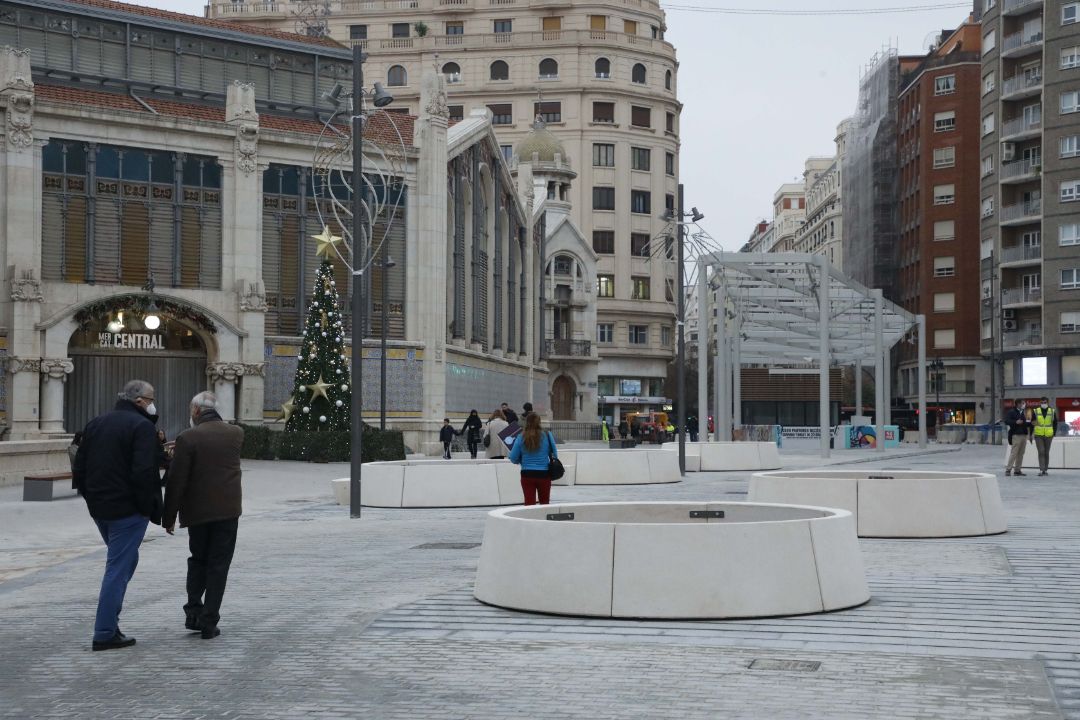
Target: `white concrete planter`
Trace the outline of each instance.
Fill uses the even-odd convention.
[[[730,442],[686,442],[687,471],[755,471],[779,469],[782,465],[776,444],[771,442]],[[664,450],[678,453],[678,442],[664,444]]]
[[[1048,469],[1080,469],[1080,437],[1064,436],[1066,437],[1055,437],[1050,445]],[[1038,470],[1038,453],[1034,441],[1029,441],[1025,451],[1022,467]],[[1006,445],[1006,454],[1009,449]]]
[[[520,484],[520,468],[506,460],[471,459],[463,460],[429,459],[364,463],[361,486],[361,501],[364,506],[400,508],[492,506],[501,505],[520,505],[524,500]],[[336,501],[342,505],[349,505],[349,478],[331,480]],[[571,472],[573,466],[567,466],[567,475]]]
[[[758,617],[812,613],[851,607],[866,602],[870,596],[851,513],[827,508],[721,502],[713,503],[672,502],[668,503],[598,503],[507,508],[493,511],[487,517],[474,594],[482,602],[519,610],[582,616],[682,619]],[[690,517],[703,511],[723,511],[724,518]],[[574,519],[559,521],[548,516],[570,513]]]
[[[559,450],[559,457],[567,469],[566,476],[555,484],[574,485],[610,485],[672,483],[681,481],[677,455],[673,456],[661,449],[652,450],[640,449],[586,449],[582,450]]]
[[[751,477],[747,499],[752,502],[779,502],[820,505],[846,509],[854,514],[858,535],[864,537],[921,538],[976,536],[1003,533],[1007,528],[997,481],[994,475],[971,472],[956,472],[820,469],[816,470],[756,473]]]

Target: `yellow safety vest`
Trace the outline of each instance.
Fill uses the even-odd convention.
[[[1054,434],[1054,422],[1055,410],[1052,408],[1048,408],[1044,411],[1041,407],[1034,409],[1033,413],[1034,425],[1034,435],[1037,437],[1052,437]]]

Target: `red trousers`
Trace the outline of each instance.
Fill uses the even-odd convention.
[[[520,480],[523,492],[525,505],[549,504],[550,500],[551,482],[550,478],[544,477],[531,477],[521,473]]]

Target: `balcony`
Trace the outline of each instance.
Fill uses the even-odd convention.
[[[432,11],[436,13],[447,12],[459,12],[474,9],[474,0],[433,0],[433,4]]]
[[[1033,53],[1041,50],[1043,43],[1043,34],[1041,30],[1037,32],[1028,34],[1023,32],[1015,33],[1005,36],[1002,43],[1001,50],[1001,57],[1018,57]]]
[[[999,175],[999,179],[1002,184],[1013,184],[1025,182],[1039,178],[1041,174],[1041,159],[1034,160],[1024,160],[1006,163],[1001,164]]]
[[[1001,10],[1001,16],[1008,16],[1019,15],[1042,8],[1043,4],[1043,0],[1004,0]]]
[[[1032,306],[1041,304],[1041,288],[1021,288],[1007,288],[1002,290],[1002,296],[1001,305],[1003,308],[1021,306]]]
[[[935,376],[931,375],[928,379],[927,388],[928,393],[932,394],[937,393],[951,395],[975,394],[975,380],[950,380],[942,379],[935,381]]]
[[[1041,74],[1029,75],[1021,74],[1005,79],[1002,85],[1001,96],[1003,100],[1015,100],[1037,95],[1041,92],[1043,84],[1043,80]]]
[[[1004,247],[1001,252],[1000,263],[1003,267],[1010,265],[1015,266],[1036,264],[1040,263],[1042,258],[1041,245],[1034,246],[1024,246]]]
[[[592,357],[591,341],[585,340],[550,339],[545,342],[545,356],[549,358],[588,358]]]
[[[1018,225],[1040,221],[1042,216],[1041,205],[1041,200],[1033,200],[1005,206],[1002,207],[999,216],[999,223],[1003,226]]]
[[[1008,349],[1017,349],[1041,347],[1043,343],[1041,332],[1004,331],[1002,337],[1002,345]]]
[[[1001,141],[1016,141],[1038,136],[1041,132],[1041,113],[1039,117],[1021,117],[1006,121],[1002,124],[1001,131]]]

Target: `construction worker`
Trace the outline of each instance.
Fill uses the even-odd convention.
[[[1034,409],[1032,414],[1034,440],[1037,448],[1039,465],[1040,470],[1039,475],[1045,477],[1048,473],[1049,451],[1054,435],[1057,421],[1055,409],[1050,407],[1048,397],[1043,397],[1040,402],[1040,406]]]

